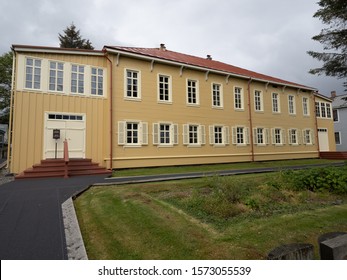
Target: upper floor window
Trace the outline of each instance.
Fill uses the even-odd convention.
[[[303,97],[302,99],[303,113],[304,116],[308,116],[310,115],[309,110],[309,101],[307,97]]]
[[[289,95],[288,98],[288,106],[289,114],[296,114],[295,105],[295,96],[291,95]]]
[[[125,97],[130,98],[138,99],[140,98],[139,79],[139,72],[137,71],[130,70],[126,70],[126,91]]]
[[[263,111],[263,99],[262,92],[257,90],[254,93],[254,101],[255,111]]]
[[[329,118],[330,120],[331,116],[331,104],[330,103],[326,103],[326,114],[327,118]]]
[[[159,96],[159,101],[166,102],[171,102],[172,100],[171,90],[170,85],[170,77],[168,76],[163,75],[159,75],[159,86],[158,84],[159,90],[158,94]]]
[[[316,117],[320,117],[321,116],[320,111],[320,103],[319,102],[315,102],[315,107]]]
[[[272,93],[272,112],[275,113],[280,113],[280,105],[279,94],[277,93]]]
[[[187,103],[190,104],[198,105],[199,103],[198,85],[198,82],[194,80],[187,80]]]
[[[26,58],[26,69],[25,84],[25,88],[32,89],[40,89],[41,87],[41,66],[42,62],[40,59]]]
[[[76,93],[83,94],[84,92],[84,79],[85,68],[84,66],[76,65],[72,65],[71,68],[71,91],[72,93]]]
[[[236,87],[235,86],[234,93],[234,108],[237,109],[244,109],[243,100],[243,93],[242,88]]]
[[[55,91],[62,92],[63,90],[63,86],[64,82],[63,78],[64,76],[64,64],[61,62],[57,62],[51,61],[49,64],[50,69],[49,76],[49,90],[51,91]]]
[[[103,77],[103,73],[104,75],[103,69],[99,68],[91,68],[91,94],[94,95],[103,95],[103,82],[104,84]]]
[[[217,107],[219,108],[223,107],[223,98],[221,88],[221,86],[222,85],[213,83],[212,86],[212,105],[213,107]]]

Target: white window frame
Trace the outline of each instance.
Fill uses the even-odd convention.
[[[241,87],[234,87],[234,109],[237,111],[243,111],[244,109],[244,99],[243,88]]]
[[[49,72],[48,79],[49,79],[48,90],[51,92],[56,92],[63,93],[64,91],[64,77],[65,63],[60,61],[51,61],[51,59],[48,63]],[[53,69],[52,65],[56,65]],[[62,65],[62,69],[60,68]],[[53,88],[50,87],[53,86]]]
[[[148,145],[148,124],[149,123],[136,120],[128,120],[124,121],[118,121],[118,145],[120,145],[126,147],[140,147],[144,145]],[[137,124],[137,134],[138,142],[136,143],[128,143],[128,124]]]
[[[312,129],[307,128],[302,130],[302,143],[306,145],[314,145],[314,135]]]
[[[25,89],[36,90],[41,90],[42,86],[42,67],[43,63],[42,59],[35,58],[31,57],[25,57],[24,86]],[[32,60],[32,65],[28,65],[28,60]],[[38,61],[40,65],[35,65]],[[31,83],[31,86],[27,86],[29,85],[26,83]],[[38,83],[38,87],[34,85]],[[30,76],[30,79],[27,78]],[[32,73],[27,73],[30,72]]]
[[[238,146],[245,146],[250,144],[249,137],[250,139],[249,128],[241,125],[237,125],[237,126],[232,127],[232,144]],[[240,138],[242,135],[242,141],[239,140],[241,140]]]
[[[289,115],[296,115],[296,107],[295,96],[293,95],[288,95],[288,111]]]
[[[124,69],[124,98],[128,100],[132,100],[139,101],[141,100],[141,71],[133,69]],[[128,90],[128,83],[129,79],[131,82],[131,90]],[[128,73],[131,73],[131,77],[128,77]],[[136,93],[137,96],[134,96],[134,93],[136,92]],[[134,87],[135,85],[136,87],[136,91],[135,90]],[[136,74],[136,77],[134,77],[134,74]],[[128,92],[130,92],[130,95],[128,95]],[[133,82],[136,81],[136,83]]]
[[[264,146],[269,144],[269,130],[268,128],[260,127],[255,127],[257,128],[253,128],[253,132],[254,144],[258,145],[259,146]]]
[[[206,137],[205,126],[203,125],[191,123],[189,123],[183,125],[183,144],[189,147],[199,147],[206,144]],[[192,127],[197,128],[197,131],[193,133],[195,134],[196,132],[196,143],[192,141],[191,134],[191,128],[194,128]]]
[[[299,133],[300,135],[300,130],[299,130],[295,128],[292,128],[288,129],[288,144],[295,146],[299,145],[300,143],[300,137]],[[294,140],[296,141],[293,141]]]
[[[280,97],[279,93],[275,92],[273,92],[271,96],[272,100],[271,99],[272,103],[272,112],[278,114],[276,113],[281,113],[280,101]]]
[[[212,108],[215,108],[220,109],[224,107],[223,96],[223,88],[221,84],[215,83],[211,83],[211,92],[212,104]]]
[[[200,105],[199,92],[199,81],[194,79],[187,79],[186,82],[186,99],[187,105],[192,106],[198,106]],[[189,83],[194,83],[194,85],[193,85]],[[192,102],[193,99],[196,102]]]
[[[209,139],[210,145],[218,146],[222,146],[229,145],[230,143],[230,131],[229,127],[224,125],[215,124],[209,126]],[[219,138],[219,140],[217,141],[215,140]],[[217,129],[221,131],[216,131]],[[219,134],[219,137],[216,135]]]
[[[105,71],[103,68],[97,67],[91,67],[91,85],[90,95],[93,96],[104,96],[104,86],[105,80],[104,75],[105,77]],[[96,70],[96,73],[93,73],[93,70]],[[92,80],[95,78],[95,81]],[[92,92],[95,90],[95,93]],[[100,73],[101,70],[101,75]],[[95,83],[95,87],[94,85]],[[101,95],[100,93],[101,91]]]
[[[85,93],[85,79],[86,69],[85,65],[73,64],[71,64],[71,73],[70,90],[72,94],[80,94],[84,95]],[[76,85],[73,85],[73,81],[76,81]],[[75,67],[76,67],[76,71],[72,69]],[[76,88],[74,92],[73,87],[75,87]],[[75,74],[76,78],[73,77]],[[83,71],[79,71],[82,69],[83,69]],[[82,88],[82,91],[79,90]]]
[[[285,130],[281,128],[277,127],[271,129],[272,133],[272,144],[276,146],[281,146],[285,144]],[[278,139],[280,140],[279,142],[277,141]]]
[[[310,116],[309,105],[309,98],[304,96],[302,97],[302,101],[303,115],[306,116]]]
[[[178,126],[179,125],[168,122],[160,122],[156,123],[153,123],[153,128],[152,132],[153,140],[153,145],[156,145],[162,147],[171,147],[174,145],[178,145]],[[162,131],[161,130],[161,126],[165,126],[169,126],[169,131],[168,129],[169,135],[169,143],[162,143],[161,141],[162,137],[161,135]]]
[[[263,97],[263,92],[259,90],[255,90],[254,93],[254,108],[255,112],[264,112]]]
[[[171,83],[172,78],[170,75],[160,74],[159,73],[157,78],[158,80],[158,88],[157,93],[158,99],[158,103],[162,103],[171,104],[172,102],[172,81]],[[168,100],[162,99],[161,100],[161,95],[166,96],[167,94]],[[167,83],[166,81],[161,81],[161,78],[163,78],[167,79]],[[162,90],[163,92],[163,93],[161,92]]]

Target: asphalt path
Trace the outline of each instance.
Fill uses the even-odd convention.
[[[197,172],[181,174],[174,174],[112,178],[106,178],[103,176],[82,176],[69,178],[33,179],[16,180],[11,182],[0,185],[0,259],[5,260],[61,260],[68,259],[61,204],[70,197],[74,197],[85,190],[92,185],[111,185],[172,180],[195,178],[218,175],[224,176],[242,174],[271,172],[283,169],[278,167],[264,168],[237,170],[230,170],[207,172]],[[306,165],[304,166],[295,166],[284,169],[301,169],[327,165]],[[329,165],[343,165],[343,163]]]

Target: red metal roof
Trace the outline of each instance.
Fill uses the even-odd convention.
[[[279,84],[312,90],[316,90],[309,86],[302,85],[270,76],[259,73],[228,64],[218,61],[194,56],[176,52],[165,49],[157,48],[144,48],[132,47],[110,46],[105,46],[106,49],[110,49],[116,51],[127,52],[125,53],[140,55],[183,64],[188,65],[200,67],[212,70],[220,71],[244,77],[245,78],[252,78],[257,80],[261,80],[265,82],[271,82],[275,84]]]

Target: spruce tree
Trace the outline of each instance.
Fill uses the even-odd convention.
[[[59,33],[60,47],[63,48],[69,48],[88,49],[94,49],[89,39],[82,39],[81,35],[80,34],[80,30],[77,30],[73,22],[71,25],[67,27],[64,31],[64,35],[63,35]]]
[[[324,47],[324,52],[309,51],[308,54],[314,58],[323,62],[323,66],[319,68],[311,69],[309,73],[318,75],[323,74],[341,79],[347,79],[347,0],[320,0],[317,4],[321,7],[314,15],[314,17],[319,18],[324,24],[328,25],[328,28],[322,29],[319,35],[314,36],[312,39],[321,43]],[[344,82],[344,85],[347,90],[347,82]]]

